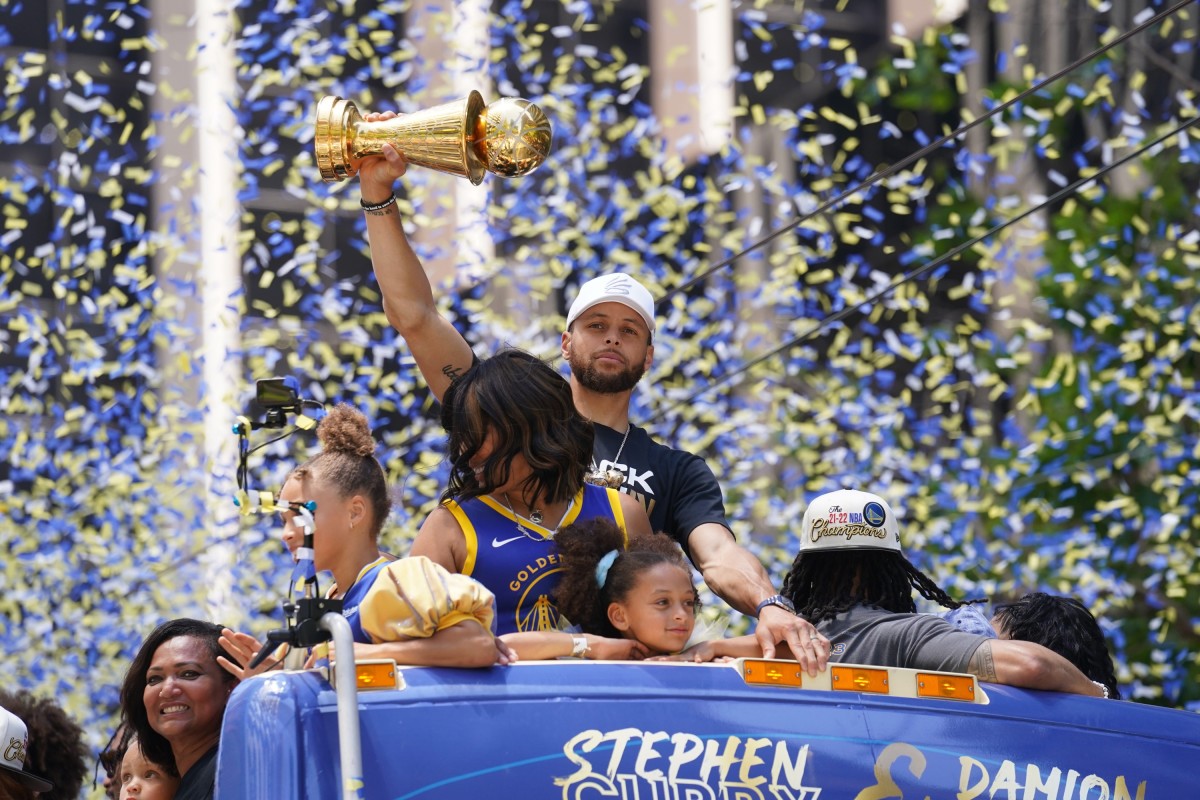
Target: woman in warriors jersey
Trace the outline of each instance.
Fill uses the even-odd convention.
[[[343,612],[354,634],[356,658],[392,658],[405,665],[488,666],[502,659],[492,632],[494,598],[483,585],[462,575],[452,574],[426,558],[391,559],[380,552],[377,539],[391,507],[383,468],[374,455],[376,446],[363,413],[341,404],[324,417],[317,429],[323,452],[290,473],[280,494],[281,503],[316,502],[313,558],[316,569],[331,571],[336,581],[327,596],[343,599]],[[221,642],[243,666],[258,651],[258,644],[251,636],[226,631]],[[304,538],[294,511],[283,511],[283,541],[294,554]],[[222,660],[222,666],[241,676],[238,665]]]
[[[651,533],[645,509],[633,497],[583,481],[590,464],[593,442],[592,426],[576,412],[567,380],[537,358],[517,349],[508,349],[479,362],[449,386],[443,399],[442,422],[448,432],[452,474],[441,504],[422,525],[411,554],[425,556],[449,570],[477,578],[496,595],[497,633],[554,629],[565,626],[552,600],[561,570],[552,536],[559,527],[595,518],[608,518],[629,533]]]

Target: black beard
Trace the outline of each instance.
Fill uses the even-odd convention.
[[[591,363],[585,362],[583,358],[575,356],[573,349],[568,359],[572,372],[579,384],[585,388],[599,394],[617,394],[633,389],[644,374],[645,369],[643,364],[635,364],[616,374],[601,374]]]

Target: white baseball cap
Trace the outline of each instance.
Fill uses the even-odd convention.
[[[593,306],[607,302],[615,302],[623,304],[637,312],[645,322],[652,335],[656,329],[653,298],[649,290],[629,276],[617,272],[592,279],[583,284],[569,310],[566,322],[567,329],[582,314]]]
[[[843,489],[818,496],[808,505],[803,518],[800,552],[875,549],[901,552],[898,522],[894,513],[886,501],[877,495],[857,490]]]
[[[24,770],[28,741],[27,727],[21,719],[6,709],[0,707],[0,769],[13,773],[24,786],[36,792],[44,792],[53,790],[53,783]]]

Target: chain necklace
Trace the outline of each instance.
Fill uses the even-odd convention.
[[[591,484],[619,490],[625,479],[624,473],[614,469],[609,469],[601,472],[593,454],[591,464],[592,469],[585,476],[585,481]],[[626,431],[616,454],[612,460],[613,465],[618,464],[621,454],[629,436],[632,425],[627,423]]]
[[[538,535],[525,528],[522,521],[524,518],[515,511],[507,493],[502,493],[504,504],[510,512],[517,524],[517,531],[531,540],[542,542],[548,538]],[[529,521],[536,525],[542,525],[543,515],[541,509],[530,509]],[[560,525],[570,511],[574,504],[573,498],[559,520]],[[557,527],[552,530],[557,532]]]

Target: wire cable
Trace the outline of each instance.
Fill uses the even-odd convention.
[[[678,407],[689,404],[713,388],[723,385],[739,375],[793,347],[815,337],[824,330],[903,285],[940,266],[982,241],[1075,193],[1080,189],[1093,183],[1112,170],[1125,164],[1200,122],[1200,117],[1195,117],[1099,169],[1094,175],[1077,180],[1030,208],[953,248],[937,258],[907,273],[902,274],[886,286],[863,299],[823,318],[806,332],[745,363],[740,367],[681,400],[665,407],[654,415],[656,419]]]
[[[672,289],[655,302],[656,310],[673,296],[688,290],[715,272],[728,266],[745,256],[763,247],[815,217],[839,205],[848,198],[897,173],[951,141],[957,139],[984,122],[1008,109],[1149,27],[1179,11],[1197,0],[1183,0],[1175,5],[1162,11],[1047,77],[985,113],[925,146],[896,163],[874,173],[858,184],[844,191],[788,224]]]

